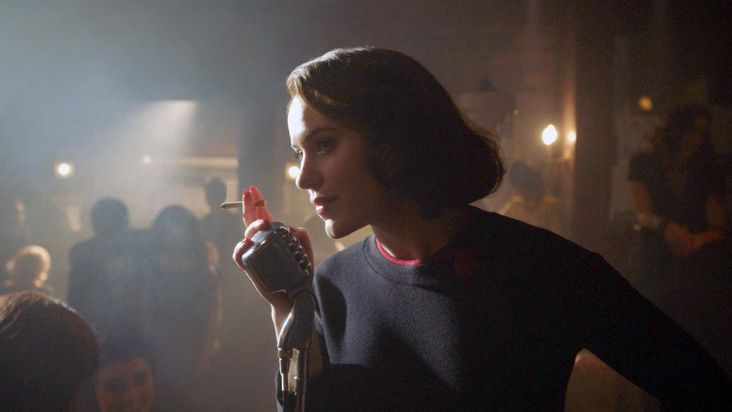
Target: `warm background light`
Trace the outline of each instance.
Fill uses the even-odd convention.
[[[553,124],[549,124],[542,132],[542,142],[547,146],[551,145],[557,141],[558,137],[558,132],[556,128]]]
[[[286,167],[286,175],[288,179],[289,180],[294,181],[298,177],[300,170],[298,166],[293,164],[288,164]]]
[[[72,176],[74,171],[74,167],[72,163],[68,162],[58,162],[55,166],[55,172],[57,177],[63,179],[68,178]]]
[[[652,110],[653,108],[653,102],[651,98],[647,96],[641,96],[638,101],[639,108],[642,110],[647,112]]]

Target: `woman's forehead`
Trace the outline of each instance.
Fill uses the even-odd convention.
[[[288,113],[287,122],[291,141],[293,145],[299,144],[305,141],[308,136],[321,129],[327,129],[338,128],[338,123],[322,114],[318,112],[307,104],[301,97],[295,96],[290,103]]]

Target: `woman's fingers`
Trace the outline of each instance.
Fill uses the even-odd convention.
[[[242,211],[244,224],[248,227],[251,223],[257,219],[256,213],[256,209],[254,205],[254,201],[252,193],[252,186],[243,192],[242,196],[242,200],[243,206]]]
[[[255,212],[258,219],[262,219],[270,221],[274,221],[273,217],[268,207],[264,198],[261,194],[257,186],[252,186],[251,191],[254,201]]]
[[[264,219],[257,219],[249,224],[246,228],[245,233],[245,239],[239,242],[235,247],[232,257],[237,265],[241,268],[244,269],[241,264],[241,258],[245,252],[255,244],[251,240],[252,238],[257,232],[271,229],[271,222]],[[298,228],[290,227],[290,229],[294,235],[300,242],[305,250],[312,265],[314,260],[312,245],[307,231],[303,228]]]
[[[248,226],[257,219],[261,219],[269,221],[274,221],[273,216],[266,203],[266,201],[257,187],[254,184],[244,191],[242,195],[243,211],[243,220],[245,225]]]
[[[232,257],[236,264],[242,269],[244,269],[241,263],[241,258],[246,251],[251,248],[254,243],[251,239],[256,233],[262,230],[269,230],[271,223],[265,220],[257,219],[247,226],[245,232],[245,238],[236,245],[233,252]]]
[[[250,238],[245,238],[236,245],[232,254],[232,258],[238,267],[244,270],[244,268],[241,263],[241,259],[243,255],[246,251],[250,249],[254,242],[249,239]]]
[[[242,256],[255,244],[251,239],[257,232],[270,229],[274,218],[268,207],[264,198],[256,186],[251,186],[242,193],[242,219],[246,227],[244,235],[246,237],[235,246],[232,257],[238,267],[247,274],[258,293],[271,305],[274,324],[276,333],[278,333],[285,319],[290,311],[292,303],[285,293],[272,293],[272,291],[262,290],[259,283],[245,269],[242,264]],[[303,245],[311,258],[312,254],[309,239]]]
[[[246,239],[251,239],[257,232],[265,230],[269,230],[271,227],[271,222],[267,220],[261,219],[257,219],[247,226],[244,234]]]

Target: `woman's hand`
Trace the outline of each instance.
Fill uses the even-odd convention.
[[[232,256],[234,261],[242,270],[246,271],[241,262],[242,255],[254,245],[252,238],[257,232],[270,229],[270,225],[274,218],[263,197],[256,186],[251,186],[242,194],[243,210],[243,221],[246,227],[244,239],[236,245]],[[292,303],[284,293],[273,292],[260,289],[256,282],[252,281],[259,294],[271,305],[272,318],[278,338],[283,324],[291,309]],[[312,247],[307,233],[304,229],[296,228],[289,228],[303,245],[311,262],[313,261]]]

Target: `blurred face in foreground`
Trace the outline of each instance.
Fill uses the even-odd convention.
[[[101,412],[149,412],[152,408],[155,397],[155,384],[150,366],[144,358],[138,357],[130,360],[113,362],[101,367],[97,373],[96,384],[97,399]]]
[[[308,191],[311,203],[319,216],[325,223],[325,230],[331,238],[341,238],[367,225],[377,223],[382,216],[386,202],[386,189],[372,174],[368,163],[369,151],[368,143],[365,137],[314,110],[298,95],[291,100],[288,115],[288,125],[292,147],[300,164],[300,172],[296,182],[299,188]]]

